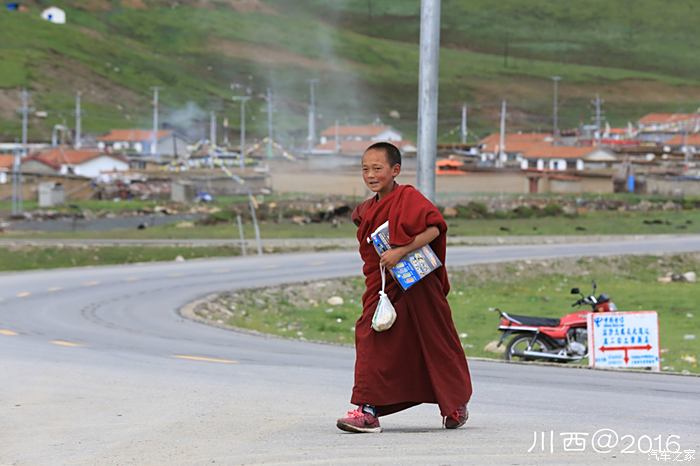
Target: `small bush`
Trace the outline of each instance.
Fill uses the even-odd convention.
[[[476,202],[470,202],[466,205],[456,205],[457,214],[459,218],[474,219],[481,219],[490,218],[491,216],[486,205],[482,203]]]

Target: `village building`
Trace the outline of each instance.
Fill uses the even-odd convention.
[[[129,162],[122,157],[112,154],[106,154],[98,150],[91,149],[79,150],[57,147],[33,154],[22,161],[22,173],[76,175],[89,178],[95,178],[105,173],[125,171],[129,170]]]
[[[526,169],[533,168],[539,171],[547,170],[558,171],[574,170],[579,171],[586,169],[601,169],[610,167],[612,164],[617,162],[617,158],[614,153],[604,147],[588,146],[558,146],[546,144],[537,144],[526,148],[519,154],[521,168]]]
[[[517,133],[505,135],[502,148],[500,134],[494,133],[480,141],[482,161],[502,159],[501,161],[519,165],[521,169],[549,170],[560,171],[572,170],[581,171],[587,168],[605,168],[618,161],[613,152],[605,148],[597,146],[578,146],[558,145],[554,144],[554,139],[550,133]]]
[[[700,113],[650,113],[639,119],[638,124],[639,140],[644,141],[664,144],[676,135],[687,133],[700,133]]]
[[[404,153],[415,153],[416,149],[414,145],[409,141],[404,141],[401,133],[390,126],[373,124],[371,125],[365,125],[345,126],[337,125],[327,128],[321,133],[320,142],[313,150],[313,154],[334,154],[354,156],[361,156],[367,147],[376,142],[383,141],[390,142],[395,145]]]
[[[504,138],[503,151],[507,153],[515,155],[520,153],[527,148],[537,144],[552,144],[554,139],[550,133],[507,133]],[[481,153],[496,154],[501,152],[500,133],[493,133],[479,142]]]
[[[8,183],[8,181],[11,177],[11,174],[13,170],[15,157],[12,155],[0,155],[0,184]]]
[[[153,149],[153,131],[149,130],[131,129],[117,129],[97,138],[98,148],[108,153],[118,153],[143,157],[156,156],[171,158],[187,159],[189,156],[188,144],[186,140],[170,130],[161,130],[157,131],[156,137],[157,143],[154,151]]]
[[[700,132],[695,134],[689,134],[677,135],[666,141],[666,145],[675,150],[681,153],[686,153],[686,151],[690,154],[700,154]]]

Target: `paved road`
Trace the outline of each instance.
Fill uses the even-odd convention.
[[[436,406],[426,405],[383,419],[384,434],[371,436],[346,435],[334,428],[334,420],[347,409],[352,381],[353,350],[349,348],[261,337],[209,327],[182,318],[176,310],[191,300],[221,290],[357,274],[359,257],[350,251],[315,254],[298,254],[124,266],[0,274],[0,464],[408,464],[590,464],[596,462],[615,464],[649,464],[647,437],[664,442],[672,434],[683,449],[700,450],[700,378],[653,374],[617,373],[475,361],[471,363],[475,388],[468,427],[457,431],[442,431]],[[448,262],[451,266],[526,258],[695,251],[700,250],[700,235],[678,238],[568,245],[463,247],[449,249]],[[564,452],[561,434],[576,432],[590,436],[603,427],[628,436],[607,453],[596,453],[587,442],[584,452]],[[527,453],[536,438],[534,452]]]

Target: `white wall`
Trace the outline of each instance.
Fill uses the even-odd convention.
[[[90,160],[73,168],[75,174],[91,178],[99,176],[102,172],[111,171],[127,171],[129,167],[128,163],[109,157],[101,156]],[[63,166],[61,171],[63,172]]]
[[[379,141],[402,141],[402,135],[393,129],[389,129],[384,131],[376,136],[372,138],[372,140]]]
[[[551,159],[553,160],[549,160],[549,167],[547,167],[551,170],[556,170],[563,171],[567,169],[567,164],[566,160],[560,159]]]

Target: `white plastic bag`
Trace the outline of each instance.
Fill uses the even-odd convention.
[[[392,326],[396,319],[397,315],[392,303],[384,291],[386,280],[384,267],[380,265],[380,268],[382,276],[382,288],[379,292],[380,297],[372,319],[372,327],[375,331],[380,332],[387,330]]]

